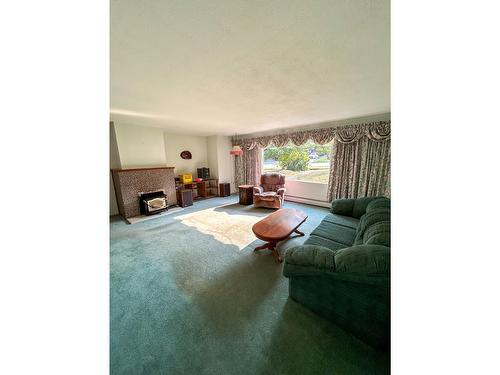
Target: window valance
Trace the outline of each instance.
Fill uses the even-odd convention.
[[[272,144],[277,147],[282,147],[286,145],[290,142],[297,146],[304,145],[308,140],[312,140],[316,143],[322,145],[328,143],[334,139],[339,142],[344,143],[350,143],[355,142],[365,136],[374,141],[384,141],[390,139],[390,121],[375,122],[362,124],[349,125],[337,127],[323,128],[286,133],[282,133],[274,135],[251,138],[233,140],[233,145],[238,145],[247,150],[251,150],[257,146],[265,148]]]

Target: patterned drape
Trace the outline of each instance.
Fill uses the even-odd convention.
[[[272,144],[277,147],[282,147],[291,142],[296,146],[300,146],[307,142],[310,138],[311,139],[318,144],[323,145],[331,141],[336,136],[337,128],[325,128],[323,129],[304,130],[291,133],[282,133],[255,138],[233,139],[233,146],[236,145],[240,146],[245,150],[251,150],[256,146],[264,148]]]
[[[310,139],[316,143],[323,145],[333,140],[332,153],[328,190],[328,200],[339,198],[353,198],[380,195],[390,196],[390,121],[377,122],[299,131],[287,133],[288,132],[254,138],[233,139],[233,145],[240,145],[243,149],[243,156],[235,156],[235,175],[237,184],[258,184],[261,172],[261,149],[267,147],[272,144],[277,147],[282,147],[291,142],[298,146],[302,145]]]
[[[250,150],[244,150],[243,155],[241,156],[235,156],[235,181],[237,186],[246,184],[255,185],[259,185],[260,179],[262,172],[262,151],[260,147],[256,145]]]
[[[371,137],[371,139],[385,139],[390,133],[390,122],[383,121],[377,122],[344,126],[340,127],[321,128],[317,129],[292,132],[285,132],[273,135],[251,138],[233,139],[233,145],[239,145],[245,150],[251,150],[255,147],[265,148],[272,144],[277,147],[282,147],[286,145],[290,142],[298,146],[302,145],[310,139],[316,143],[322,145],[328,143],[334,139],[342,142],[358,140],[363,136]]]
[[[350,126],[337,129],[337,134],[332,149],[332,159],[328,188],[328,201],[340,198],[354,198],[379,195],[390,196],[390,156],[391,152],[390,133],[390,123],[379,123],[364,127]]]

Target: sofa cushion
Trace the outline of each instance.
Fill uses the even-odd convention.
[[[390,247],[390,221],[384,221],[373,224],[366,229],[363,236],[363,244],[368,244],[381,245],[385,246]]]
[[[368,227],[378,222],[385,221],[390,221],[390,208],[378,208],[366,213],[361,217],[354,241],[355,246],[363,243],[363,236]]]
[[[369,212],[376,209],[381,208],[386,208],[390,209],[390,199],[389,199],[385,197],[381,197],[379,198],[378,198],[369,203],[366,208],[366,212]]]
[[[329,214],[324,217],[323,221],[329,222],[335,224],[352,229],[357,229],[360,220],[349,216],[345,216],[334,214]]]
[[[356,234],[356,230],[352,228],[341,225],[327,221],[323,220],[310,234],[343,244],[346,246],[350,246],[353,244]]]
[[[336,250],[341,249],[346,247],[346,245],[342,243],[329,239],[312,234],[305,240],[304,245],[313,245],[320,246],[328,248],[332,250]]]

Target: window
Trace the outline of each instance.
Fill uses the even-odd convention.
[[[264,149],[263,154],[263,172],[279,172],[285,175],[288,180],[294,180],[318,183],[327,184],[329,177],[332,143],[321,145],[315,143],[310,140],[302,146],[296,146],[291,143],[283,147],[279,147],[270,146]]]

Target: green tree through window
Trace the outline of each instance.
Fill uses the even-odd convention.
[[[324,145],[319,145],[310,140],[302,146],[297,146],[290,144],[283,147],[279,147],[270,146],[263,150],[263,172],[278,172],[286,175],[288,180],[294,180],[321,183],[328,183],[329,172],[330,168],[330,160],[332,148],[332,143]]]

